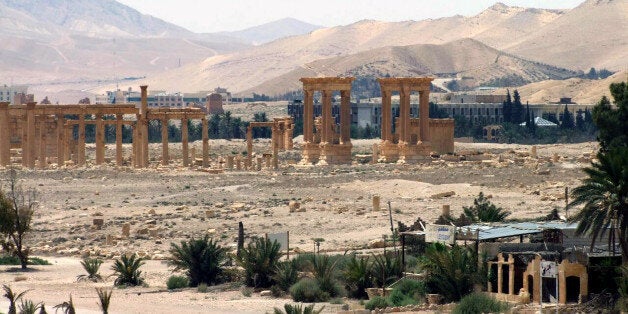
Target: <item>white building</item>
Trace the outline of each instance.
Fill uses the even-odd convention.
[[[14,97],[18,94],[22,94],[26,95],[27,94],[28,86],[26,85],[13,85],[11,86],[4,85],[0,86],[0,102],[11,102],[11,105],[15,105],[14,101]]]

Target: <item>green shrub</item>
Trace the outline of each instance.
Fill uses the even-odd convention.
[[[4,256],[0,256],[0,265],[20,265],[20,261],[18,257],[10,255],[2,255]],[[52,264],[48,261],[44,259],[36,257],[29,257],[28,260],[28,265],[50,265]]]
[[[477,198],[474,199],[474,205],[469,207],[463,207],[464,213],[472,222],[497,222],[504,221],[511,213],[500,207],[498,207],[491,202],[484,196],[483,192],[480,192]]]
[[[168,278],[167,283],[167,288],[170,290],[184,288],[189,286],[189,282],[187,277],[173,275]]]
[[[456,306],[452,312],[452,314],[465,314],[498,313],[502,313],[507,311],[510,307],[508,303],[499,301],[493,298],[482,293],[473,293],[468,295],[461,299],[459,304]]]
[[[98,259],[94,259],[84,258],[81,262],[81,264],[88,275],[81,275],[77,276],[77,281],[85,280],[89,280],[95,282],[102,280],[101,274],[98,274],[99,268],[103,262],[102,260]]]
[[[30,300],[22,299],[20,304],[19,307],[19,313],[22,314],[36,314],[37,310],[40,309],[41,303],[36,304],[32,301]]]
[[[242,292],[242,295],[246,297],[251,297],[253,292],[253,289],[249,287],[244,287],[241,292]]]
[[[319,310],[314,309],[314,304],[308,305],[304,307],[302,306],[304,305],[295,305],[287,304],[287,302],[284,306],[285,312],[278,308],[274,308],[274,314],[320,314],[323,310],[325,308],[324,306],[318,309]]]
[[[418,304],[418,300],[415,299],[409,295],[404,294],[400,290],[394,289],[391,293],[387,298],[388,303],[392,306],[404,306],[414,304]]]
[[[358,259],[354,254],[347,264],[344,273],[344,278],[347,291],[351,297],[360,299],[367,297],[366,290],[364,289],[371,287],[373,282],[372,265],[369,261],[369,257]]]
[[[322,290],[316,280],[309,278],[304,278],[299,281],[290,288],[290,293],[292,296],[294,301],[301,302],[324,302],[330,299],[330,294]]]
[[[114,281],[114,285],[119,286],[125,285],[128,286],[135,286],[143,284],[145,282],[141,276],[142,272],[138,269],[144,264],[144,260],[133,253],[130,257],[126,255],[122,255],[120,259],[115,260],[113,266],[112,264],[112,269],[117,277]]]
[[[380,309],[385,308],[389,305],[387,299],[381,296],[375,296],[374,298],[370,300],[365,304],[365,308],[369,310]]]
[[[207,284],[203,283],[202,283],[197,286],[197,292],[202,293],[206,293],[208,291],[208,287]]]
[[[113,291],[114,290],[101,288],[96,288],[96,290],[99,300],[98,304],[103,314],[108,314],[108,310],[110,305],[111,298]]]
[[[478,260],[475,254],[468,248],[456,245],[450,248],[438,243],[427,246],[425,256],[422,266],[427,273],[427,283],[430,291],[443,295],[447,302],[457,301],[466,295],[472,292],[474,284],[480,282],[481,275],[478,271]]]
[[[310,261],[311,265],[311,270],[317,283],[322,291],[326,292],[331,297],[341,296],[343,293],[342,289],[336,279],[336,266],[341,259],[328,256],[329,255],[316,255],[311,257]]]
[[[399,279],[403,274],[401,260],[394,251],[389,253],[380,255],[374,255],[374,263],[372,269],[373,275],[373,279],[375,283],[378,287],[382,287],[392,283]]]
[[[226,250],[211,239],[206,235],[201,239],[195,239],[193,238],[186,242],[182,241],[180,246],[174,243],[171,244],[170,252],[172,255],[168,263],[176,270],[185,270],[190,285],[194,287],[199,285],[200,283],[213,284],[222,282],[222,278],[223,266],[226,259]]]
[[[275,286],[279,288],[284,291],[288,291],[290,287],[296,283],[298,279],[298,275],[297,262],[293,259],[294,260],[279,263],[276,270],[274,275],[272,278],[276,284]]]
[[[417,300],[423,299],[427,293],[427,288],[425,282],[406,278],[399,281],[394,287],[394,291],[399,291],[403,294],[407,296],[411,297]]]
[[[3,290],[5,291],[4,296],[5,297],[9,300],[9,308],[8,313],[11,314],[15,314],[17,311],[17,301],[21,300],[23,297],[28,291],[28,290],[24,291],[20,293],[15,293],[11,288],[11,287],[5,284],[4,286],[3,284]]]
[[[278,263],[281,256],[280,249],[280,244],[276,241],[270,241],[269,239],[259,238],[247,244],[247,247],[242,249],[239,256],[237,258],[237,263],[245,269],[245,285],[252,287],[270,287],[274,282],[272,279],[276,272]]]
[[[75,307],[73,303],[72,296],[70,295],[69,301],[66,301],[62,303],[55,306],[54,305],[55,310],[55,314],[59,309],[64,314],[76,314],[76,312]]]

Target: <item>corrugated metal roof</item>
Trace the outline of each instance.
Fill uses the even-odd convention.
[[[577,227],[577,223],[568,223],[560,221],[552,221],[550,222],[529,222],[511,223],[489,224],[475,224],[458,228],[456,232],[468,234],[477,234],[477,239],[481,241],[502,238],[538,233],[548,229],[574,229]]]

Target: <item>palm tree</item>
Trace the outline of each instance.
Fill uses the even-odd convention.
[[[170,252],[172,254],[169,263],[176,270],[185,270],[191,286],[195,287],[202,283],[210,285],[220,282],[224,264],[227,257],[227,250],[205,235],[202,239],[191,239],[187,241],[182,241],[180,246],[172,242]]]
[[[583,179],[583,184],[572,191],[573,200],[568,206],[584,205],[578,213],[568,220],[579,223],[575,232],[579,235],[587,233],[592,236],[592,248],[599,236],[604,236],[609,230],[609,246],[618,231],[620,245],[624,262],[628,261],[628,147],[618,147],[604,153],[600,152],[597,156],[599,161],[584,169],[589,178]]]

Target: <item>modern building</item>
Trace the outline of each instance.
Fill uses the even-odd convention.
[[[193,93],[185,93],[177,92],[173,93],[161,90],[153,90],[149,91],[147,99],[149,108],[182,108],[195,107],[200,108],[209,114],[209,103],[210,95],[214,95],[214,98],[220,97],[222,105],[229,104],[231,99],[231,93],[223,88],[216,88],[213,92],[209,91],[201,91]],[[95,98],[95,104],[115,104],[130,103],[139,104],[141,100],[141,95],[139,91],[135,91],[131,88],[125,91],[121,90],[113,91],[109,91],[104,95],[97,95]]]
[[[32,94],[28,94],[28,85],[13,85],[9,86],[5,85],[0,85],[0,102],[9,102],[13,105],[23,104],[27,102],[33,102],[34,98]]]

